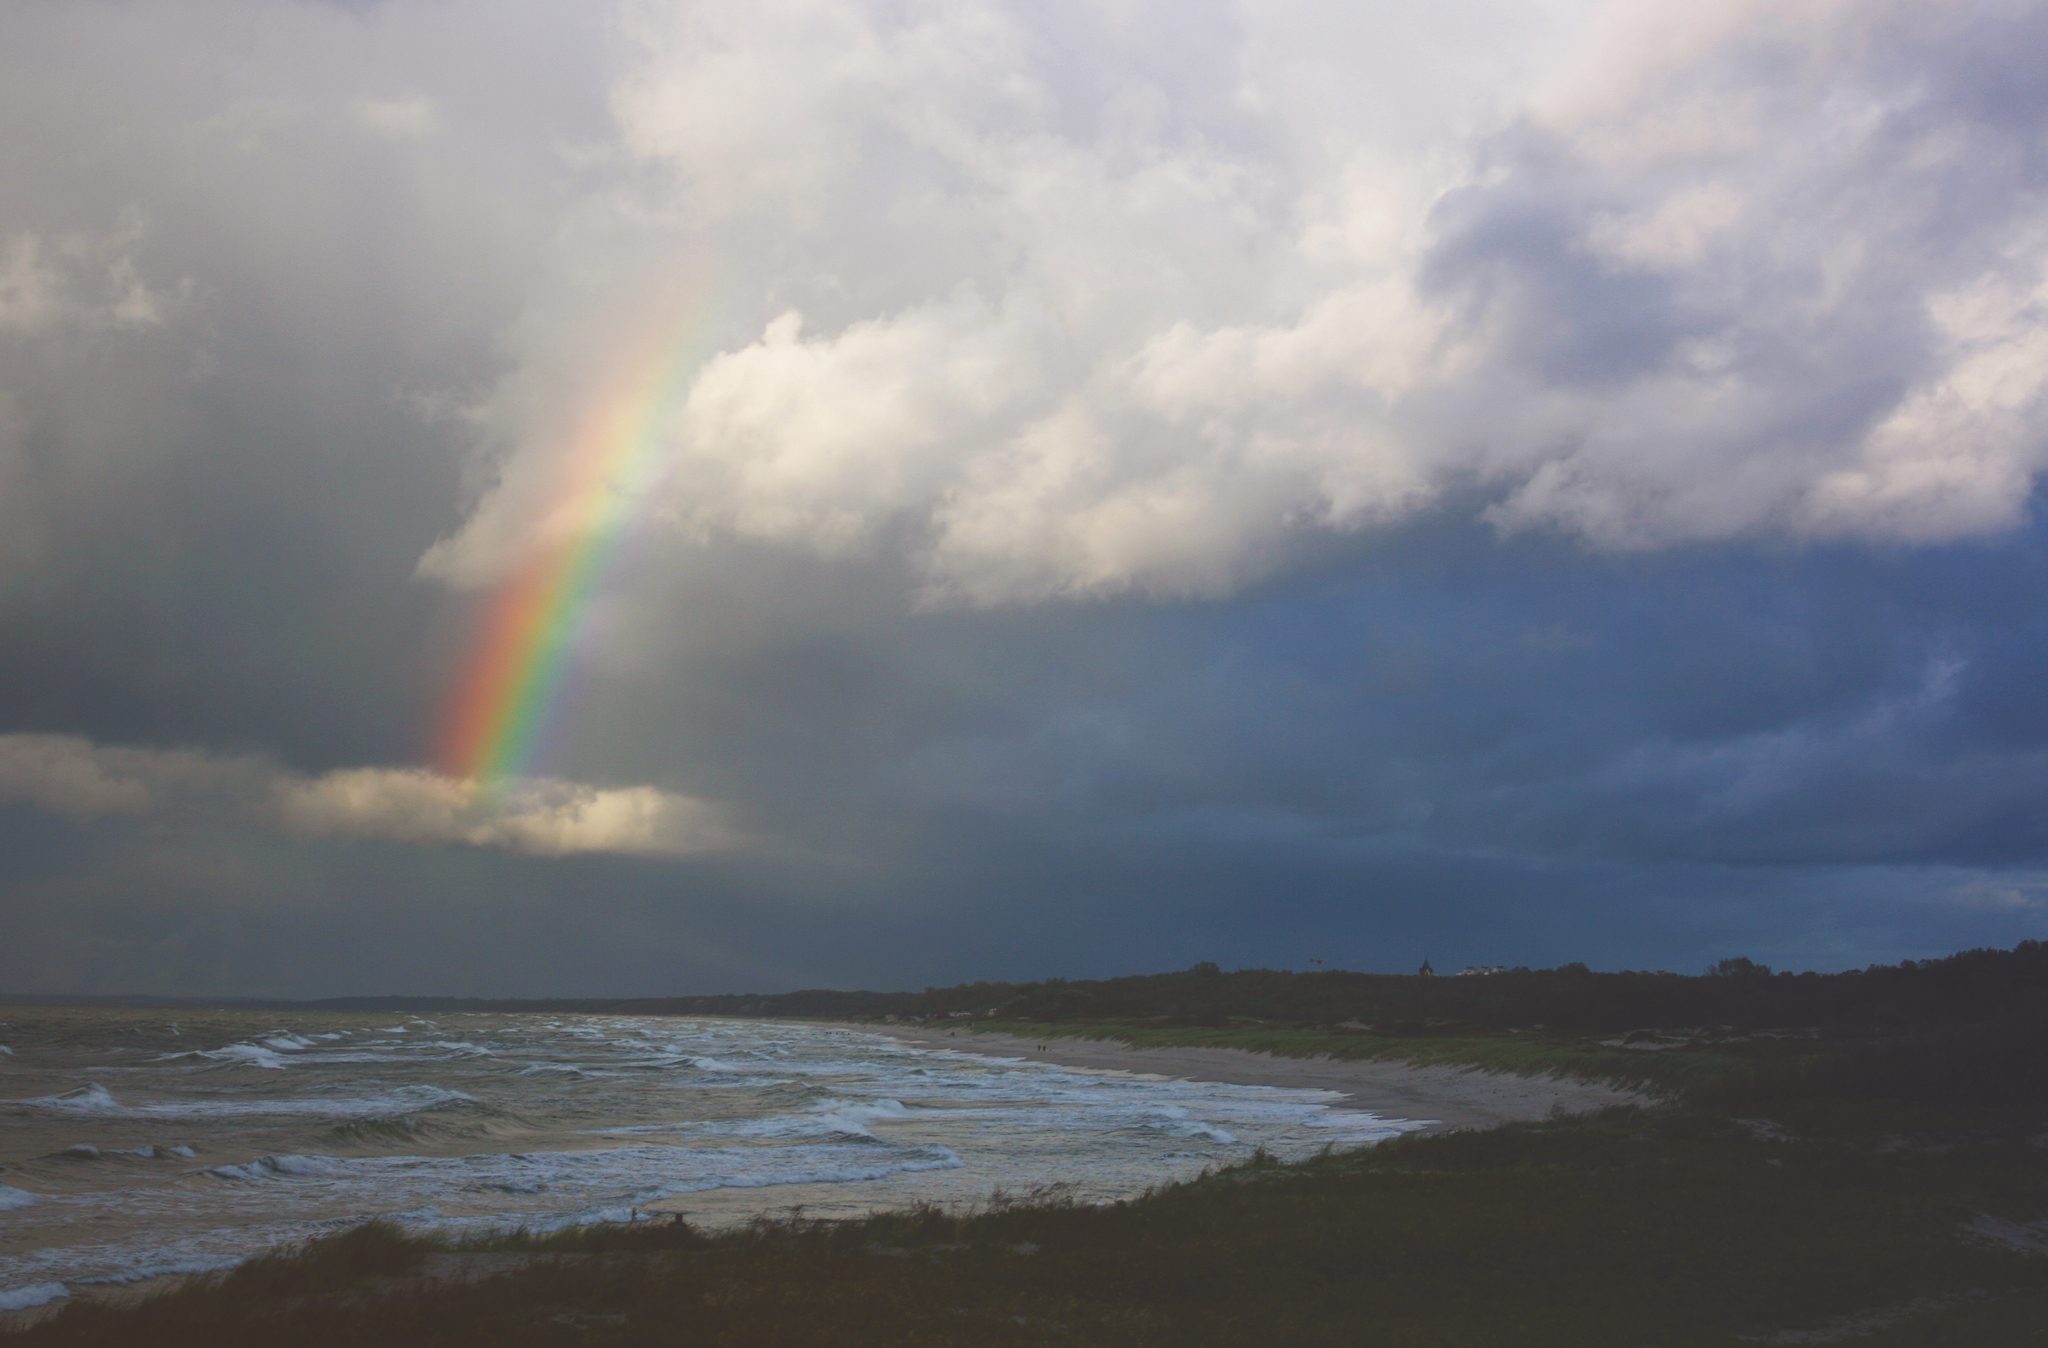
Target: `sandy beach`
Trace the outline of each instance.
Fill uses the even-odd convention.
[[[1039,1042],[998,1034],[959,1030],[890,1030],[891,1038],[923,1047],[1045,1062],[1069,1068],[1203,1082],[1333,1090],[1344,1094],[1347,1107],[1389,1118],[1425,1123],[1428,1131],[1491,1127],[1506,1122],[1545,1119],[1556,1109],[1581,1113],[1613,1104],[1650,1103],[1647,1096],[1618,1087],[1578,1081],[1487,1072],[1476,1069],[1376,1061],[1286,1058],[1229,1048],[1136,1048],[1114,1041],[1059,1039]]]

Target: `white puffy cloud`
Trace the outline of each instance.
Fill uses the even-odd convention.
[[[665,411],[643,511],[677,524],[685,548],[732,536],[824,553],[903,548],[935,597],[998,602],[1125,589],[1214,594],[1282,561],[1302,532],[1392,520],[1475,482],[1493,491],[1498,526],[1560,528],[1600,546],[1644,547],[1757,533],[1933,542],[2011,526],[2048,458],[2043,421],[2043,108],[2009,55],[2045,29],[2039,8],[1730,0],[1685,15],[1648,3],[1445,11],[1442,28],[1354,23],[1322,7],[1069,6],[792,0],[761,7],[645,0],[624,7],[627,60],[611,86],[619,139],[645,176],[600,193],[611,228],[577,235],[578,274],[633,267],[657,236],[723,274],[722,348]],[[497,483],[428,569],[473,580],[493,574],[544,510],[565,440],[534,407],[593,395],[605,346],[564,288],[543,287],[514,372],[478,413],[497,440]],[[543,334],[574,332],[574,355]]]
[[[0,242],[0,341],[67,322],[78,340],[0,352],[0,489],[14,498],[16,574],[50,550],[34,540],[113,499],[109,474],[147,483],[150,446],[222,359],[224,317],[256,312],[314,381],[353,369],[362,381],[303,409],[305,425],[338,425],[396,404],[432,410],[476,444],[463,523],[425,553],[425,571],[467,586],[492,583],[535,538],[563,528],[563,486],[618,408],[653,438],[650,472],[616,483],[675,567],[731,538],[824,555],[895,555],[934,599],[990,603],[1125,590],[1213,595],[1282,564],[1308,532],[1371,527],[1477,487],[1498,527],[1556,529],[1613,548],[1769,534],[1932,542],[2011,527],[2047,461],[2043,102],[2023,58],[2048,32],[2040,4],[1717,0],[1676,15],[1649,0],[1472,1],[1385,14],[1318,0],[1249,8],[1212,0],[1093,5],[992,0],[622,0],[611,7],[386,3],[355,14],[321,3],[208,6],[156,1],[43,10],[12,47],[9,96],[86,153],[0,161],[0,185],[41,212]]]
[[[548,857],[587,852],[677,856],[726,848],[738,841],[718,808],[709,802],[645,786],[603,788],[546,777],[486,786],[411,768],[355,768],[307,778],[252,760],[214,757],[190,751],[97,745],[74,736],[0,734],[0,801],[23,804],[76,818],[171,815],[215,808],[301,836],[491,847]]]

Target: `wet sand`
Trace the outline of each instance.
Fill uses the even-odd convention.
[[[1556,1110],[1577,1113],[1612,1105],[1653,1103],[1649,1097],[1620,1087],[1570,1080],[1488,1072],[1473,1068],[1416,1065],[1397,1062],[1280,1057],[1232,1048],[1138,1048],[1108,1040],[1055,1039],[1041,1042],[1004,1035],[971,1031],[891,1029],[890,1037],[921,1047],[1046,1062],[1068,1068],[1202,1082],[1330,1090],[1343,1093],[1346,1107],[1388,1118],[1427,1123],[1426,1131],[1492,1127],[1505,1122],[1541,1120]]]

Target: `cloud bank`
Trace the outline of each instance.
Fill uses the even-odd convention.
[[[651,230],[747,286],[728,347],[706,362],[659,428],[661,469],[642,506],[688,544],[735,537],[830,555],[902,549],[935,599],[991,604],[1120,591],[1220,595],[1284,562],[1305,533],[1383,524],[1475,487],[1497,528],[1557,530],[1598,548],[1637,549],[1751,536],[1928,543],[2012,529],[2048,457],[2048,244],[2040,138],[2047,112],[2023,63],[2048,30],[2035,6],[1721,2],[1674,22],[1660,4],[1561,7],[1518,63],[1513,24],[1466,54],[1467,67],[1506,73],[1482,89],[1457,79],[1393,112],[1331,92],[1337,71],[1387,72],[1386,34],[1320,7],[1126,6],[1112,12],[1001,3],[680,5],[649,2],[623,9],[624,63],[609,87],[620,147],[645,177],[599,194],[616,226],[579,233],[568,266],[585,273],[631,272]],[[498,437],[500,481],[427,567],[452,578],[488,576],[543,517],[560,443],[532,409],[596,378],[540,335],[478,414]],[[528,315],[532,332],[591,330],[552,294]],[[1142,60],[1133,43],[1169,32],[1174,63]]]
[[[721,850],[735,841],[719,809],[707,802],[647,787],[602,788],[543,777],[487,788],[413,768],[353,768],[307,778],[247,759],[221,759],[189,751],[100,746],[76,737],[16,734],[0,736],[0,799],[75,818],[172,816],[213,806],[300,837],[488,847],[547,857],[587,852],[671,856]]]
[[[97,150],[82,161],[17,151],[0,171],[30,208],[0,243],[0,465],[15,584],[149,479],[200,382],[233,356],[234,313],[257,296],[310,371],[357,363],[423,436],[467,453],[467,491],[444,484],[423,573],[464,586],[490,584],[553,527],[581,427],[614,403],[653,401],[651,472],[628,490],[642,545],[679,565],[726,541],[901,562],[924,601],[988,605],[1121,593],[1219,596],[1288,565],[1314,535],[1394,523],[1450,499],[1473,499],[1498,530],[1548,529],[1603,550],[1762,537],[1934,543],[2014,528],[2048,458],[2048,244],[2040,138],[2048,113],[2024,60],[2048,28],[2036,4],[1716,0],[1677,22],[1649,0],[1451,8],[1424,25],[1315,0],[1253,9],[1230,4],[636,0],[594,10],[545,4],[151,4],[44,9],[22,19],[22,59],[79,76],[61,85],[23,65],[9,76],[24,113]],[[627,367],[666,342],[680,362],[651,400]],[[83,99],[82,87],[127,89],[150,113]]]

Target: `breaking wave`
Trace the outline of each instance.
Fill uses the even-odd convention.
[[[0,1311],[11,1311],[31,1308],[70,1296],[69,1289],[61,1282],[47,1282],[0,1290]]]
[[[89,1084],[54,1096],[39,1097],[19,1102],[28,1105],[92,1113],[116,1112],[123,1109],[106,1088],[96,1083]]]

